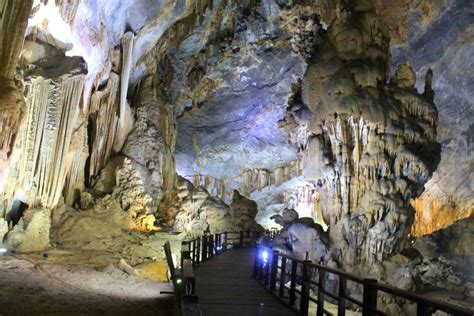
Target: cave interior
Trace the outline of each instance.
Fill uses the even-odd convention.
[[[173,289],[162,244],[170,241],[173,257],[179,267],[181,241],[224,232],[256,232],[273,235],[257,240],[284,255],[332,267],[464,308],[474,307],[474,1],[464,0],[381,1],[377,0],[26,0],[18,1],[0,0],[0,280],[0,315],[169,315]],[[388,315],[416,315],[415,304],[386,295],[378,295],[378,308]],[[347,291],[361,299],[361,287],[349,286]],[[328,289],[335,282],[327,278]]]

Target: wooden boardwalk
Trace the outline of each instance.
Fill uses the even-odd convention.
[[[268,292],[265,288],[252,278],[253,266],[255,249],[236,249],[227,251],[220,255],[216,256],[212,259],[204,262],[195,270],[196,280],[196,293],[199,297],[199,303],[204,316],[278,316],[297,315],[296,313],[280,302]]]

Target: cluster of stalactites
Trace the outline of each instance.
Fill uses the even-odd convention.
[[[101,169],[104,168],[113,149],[119,119],[117,115],[117,98],[119,91],[119,86],[120,76],[111,72],[107,85],[105,89],[95,92],[90,99],[89,117],[90,127],[92,131],[91,136],[91,148],[89,173],[91,180],[98,176]]]
[[[420,152],[417,147],[430,146],[429,137],[422,135],[414,142],[400,131],[398,135],[387,134],[386,129],[366,121],[361,117],[357,119],[348,115],[337,115],[336,120],[324,122],[322,133],[311,138],[303,160],[303,175],[318,184],[323,213],[326,221],[334,225],[345,217],[359,219],[355,222],[362,225],[362,235],[367,237],[347,238],[358,244],[362,239],[367,253],[375,253],[379,258],[396,250],[398,245],[397,232],[406,231],[411,223],[412,215],[409,199],[418,193],[417,188],[428,180],[433,170],[426,161],[430,160],[429,152]],[[428,129],[434,129],[433,124]]]
[[[329,224],[331,237],[344,254],[349,254],[343,261],[348,262],[356,258],[381,260],[387,255],[399,250],[405,241],[414,216],[409,200],[420,194],[424,184],[432,174],[439,148],[435,142],[437,118],[437,112],[433,103],[430,72],[427,76],[426,93],[420,96],[415,89],[415,76],[410,66],[401,66],[387,85],[388,41],[381,23],[371,10],[359,11],[349,3],[341,3],[338,8],[334,23],[330,26],[326,35],[321,38],[302,83],[302,100],[312,115],[306,115],[307,119],[298,121],[296,113],[284,122],[283,127],[292,126],[308,132],[298,132],[309,137],[307,141],[299,140],[295,133],[288,133],[294,141],[304,145],[300,147],[304,177],[315,185],[324,221]]]
[[[25,124],[21,130],[21,138],[20,142],[21,154],[16,170],[18,174],[11,174],[12,180],[8,182],[14,184],[18,183],[27,193],[27,201],[30,206],[40,205],[46,207],[54,207],[62,196],[66,177],[72,182],[65,185],[71,191],[75,189],[78,178],[77,172],[84,170],[85,161],[88,155],[87,146],[84,148],[86,130],[80,128],[76,131],[79,114],[79,110],[84,84],[85,74],[78,75],[66,75],[57,79],[46,79],[40,76],[31,78],[27,83],[27,107]],[[80,147],[81,156],[77,156],[74,150],[75,145]],[[66,192],[66,197],[72,196],[72,192]]]
[[[79,59],[62,56],[45,56],[56,67],[52,70],[42,68],[40,64],[33,64],[28,68],[33,70],[32,74],[26,73],[25,84],[26,105],[24,111],[25,118],[19,126],[19,139],[17,159],[9,168],[8,178],[2,192],[7,201],[6,210],[10,207],[11,198],[20,199],[31,207],[38,206],[54,209],[63,199],[66,204],[73,205],[87,185],[92,186],[111,154],[120,150],[133,124],[132,112],[126,101],[122,114],[119,109],[119,96],[126,96],[128,84],[120,86],[121,76],[112,71],[104,88],[92,92],[90,97],[83,99],[86,79],[84,66]],[[128,55],[128,59],[124,57],[124,62],[130,63],[129,45],[123,48]],[[42,45],[46,51],[51,48],[50,44],[39,42],[35,45]],[[124,44],[128,43],[126,39],[134,37],[126,34]],[[119,124],[120,118],[124,122],[124,127]],[[87,98],[89,104],[83,104]],[[38,63],[33,60],[29,62]]]
[[[259,191],[271,186],[280,186],[285,182],[293,178],[301,175],[301,169],[298,161],[293,161],[286,165],[278,167],[274,170],[270,171],[271,170],[257,168],[245,170],[242,174],[237,177],[223,180],[208,176],[198,174],[193,176],[193,183],[195,187],[202,186],[207,190],[211,196],[217,197],[228,204],[231,202],[234,194],[234,190],[237,190],[246,197],[250,196],[252,192]]]

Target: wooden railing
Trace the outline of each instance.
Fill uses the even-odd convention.
[[[317,307],[316,316],[333,315],[324,308],[325,299],[331,299],[337,303],[337,316],[345,315],[348,304],[361,308],[363,316],[386,315],[377,309],[377,297],[379,293],[386,293],[415,303],[417,307],[416,316],[427,316],[438,310],[452,315],[469,316],[474,315],[474,311],[461,308],[454,305],[431,299],[384,284],[378,282],[374,279],[363,278],[359,276],[306,260],[300,260],[280,253],[269,248],[259,246],[256,251],[253,277],[267,287],[271,293],[302,315],[308,315],[309,303],[314,302]],[[352,282],[361,286],[363,290],[362,301],[350,296],[347,290],[347,282]],[[337,275],[337,293],[332,292],[325,288],[325,282],[327,274]],[[318,290],[312,296],[312,289]]]
[[[196,283],[194,275],[190,276],[189,273],[185,276],[186,267],[197,268],[201,262],[212,259],[213,257],[233,248],[243,248],[256,246],[258,239],[265,234],[272,238],[271,232],[241,231],[236,232],[225,232],[214,234],[205,231],[203,235],[195,239],[182,241],[181,246],[181,269],[173,279],[173,281],[177,304],[182,316],[200,316],[201,314],[199,309],[198,298],[195,294]],[[169,244],[165,246],[165,252],[169,253],[167,260],[170,267],[170,271],[174,271]]]
[[[239,248],[254,247],[259,237],[263,236],[265,232],[249,231],[236,231],[232,232],[225,232],[214,234],[210,234],[204,231],[203,235],[194,239],[182,241],[181,252],[181,267],[185,259],[190,259],[194,268],[199,266],[200,262],[210,259],[219,254],[231,248]]]

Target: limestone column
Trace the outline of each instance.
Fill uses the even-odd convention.
[[[22,94],[19,90],[14,81],[15,73],[18,60],[23,43],[29,15],[32,7],[33,0],[18,1],[8,0],[0,0],[0,191],[2,191],[7,174],[9,164],[9,160],[17,137],[19,127],[22,117],[22,110],[24,102]]]

